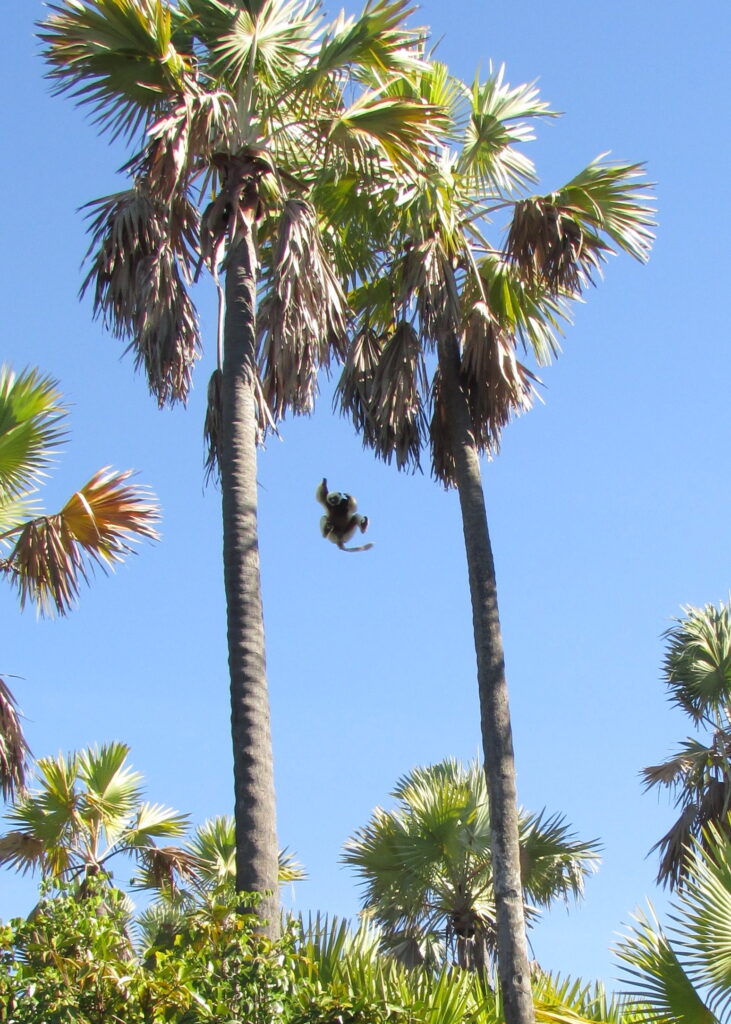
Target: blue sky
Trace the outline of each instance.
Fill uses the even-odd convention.
[[[555,908],[532,932],[533,953],[545,968],[612,982],[617,972],[609,948],[638,903],[665,904],[648,850],[674,819],[671,805],[640,788],[639,769],[664,758],[687,732],[685,720],[667,704],[660,678],[663,632],[682,605],[724,601],[731,582],[729,560],[728,243],[731,217],[724,190],[729,157],[729,9],[725,3],[523,2],[506,5],[425,2],[413,21],[430,25],[441,56],[464,79],[505,61],[510,83],[537,80],[542,94],[564,117],[541,127],[531,150],[545,191],[561,184],[600,153],[645,162],[657,188],[659,229],[649,265],[615,258],[566,333],[561,360],[543,372],[545,403],[507,429],[500,458],[482,467],[497,568],[521,799],[528,809],[564,813],[580,836],[602,838],[603,864],[579,908]],[[0,252],[3,323],[0,362],[38,366],[57,377],[71,406],[69,441],[44,496],[51,510],[101,466],[134,467],[158,495],[164,514],[162,543],[145,546],[112,577],[99,577],[66,621],[37,621],[6,588],[0,594],[3,635],[0,663],[28,717],[27,734],[38,757],[116,739],[128,741],[151,798],[189,812],[194,822],[232,810],[219,494],[202,484],[204,389],[214,361],[215,309],[210,283],[197,292],[208,345],[188,408],[159,412],[120,346],[91,319],[90,302],[77,300],[86,241],[80,206],[117,188],[122,152],[101,140],[70,101],[50,98],[32,33],[40,2],[7,5],[2,122],[5,151],[4,244]],[[453,756],[470,759],[479,752],[479,724],[468,590],[457,499],[425,476],[405,476],[371,458],[346,422],[331,413],[330,386],[324,381],[318,411],[311,419],[287,421],[261,454],[259,469],[262,572],[281,844],[294,849],[311,876],[285,897],[293,909],[353,916],[358,905],[355,881],[338,860],[342,844],[410,767]],[[354,492],[370,521],[374,551],[350,560],[320,538],[314,488],[324,474],[334,487]],[[0,918],[26,912],[34,900],[34,882],[0,872]]]

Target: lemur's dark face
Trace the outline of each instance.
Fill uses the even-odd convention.
[[[331,492],[327,494],[326,502],[331,508],[335,508],[348,505],[348,495],[342,492]]]

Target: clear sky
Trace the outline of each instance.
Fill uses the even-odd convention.
[[[731,15],[725,0],[590,3],[574,0],[488,4],[480,0],[429,0],[413,21],[430,25],[441,56],[463,78],[504,61],[511,84],[537,79],[543,96],[566,116],[542,127],[532,150],[544,191],[558,186],[603,151],[625,160],[644,160],[657,187],[660,229],[649,266],[616,257],[568,330],[561,359],[543,373],[545,403],[507,429],[500,458],[482,467],[496,559],[522,804],[564,814],[581,837],[601,837],[604,861],[580,908],[555,908],[532,932],[534,955],[545,968],[611,982],[617,972],[609,948],[637,905],[649,897],[660,910],[665,904],[648,850],[674,820],[672,806],[640,788],[639,769],[664,758],[687,732],[685,719],[668,705],[660,679],[663,631],[684,604],[715,603],[728,597],[731,409],[728,399],[729,129]],[[0,361],[40,367],[58,378],[71,405],[71,436],[45,494],[50,511],[103,464],[135,468],[160,498],[164,515],[162,543],[145,546],[112,577],[98,577],[71,618],[48,622],[18,611],[14,593],[0,590],[1,665],[27,715],[27,735],[37,757],[119,739],[131,744],[133,764],[146,776],[149,798],[189,812],[196,823],[232,809],[219,494],[204,487],[202,430],[206,385],[214,361],[215,310],[210,282],[197,291],[208,345],[188,408],[159,412],[120,345],[91,320],[90,301],[77,299],[86,240],[79,206],[123,186],[114,173],[125,155],[102,140],[68,100],[50,98],[32,31],[43,5],[27,0],[6,5],[3,65],[4,228],[0,259],[3,319]],[[286,422],[260,457],[260,536],[281,845],[294,849],[311,876],[284,897],[294,909],[352,916],[359,906],[354,879],[338,861],[342,844],[409,768],[452,756],[470,759],[479,752],[478,710],[470,608],[457,498],[424,476],[403,476],[364,453],[348,422],[333,416],[326,382],[315,417]],[[371,522],[372,552],[350,560],[320,538],[314,490],[320,478],[355,494]],[[34,903],[34,882],[0,871],[0,918],[24,912]]]

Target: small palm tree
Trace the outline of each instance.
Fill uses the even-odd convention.
[[[686,607],[683,615],[665,632],[666,648],[663,671],[671,702],[688,714],[694,726],[707,732],[705,742],[691,736],[682,743],[678,752],[664,762],[645,768],[642,773],[646,788],[662,786],[675,795],[675,806],[681,810],[678,819],[652,849],[660,851],[659,882],[672,888],[683,884],[694,839],[703,845],[706,825],[712,824],[723,831],[729,830],[728,814],[731,809],[731,607],[721,604],[702,608]]]
[[[94,567],[110,568],[132,551],[132,542],[140,538],[157,539],[158,506],[146,489],[130,483],[130,472],[117,472],[106,468],[99,471],[65,503],[60,512],[42,515],[36,495],[64,435],[62,423],[66,413],[56,381],[32,368],[17,374],[4,365],[0,369],[0,572],[19,592],[21,608],[30,600],[41,615],[67,614],[78,596],[81,582],[87,582]],[[21,729],[15,701],[5,682],[0,678],[0,789],[6,801],[24,790],[28,748]]]
[[[540,366],[559,353],[558,338],[572,302],[595,280],[606,256],[619,249],[645,262],[652,240],[652,215],[647,196],[636,188],[642,166],[596,159],[564,186],[546,195],[527,195],[537,180],[533,163],[519,147],[532,139],[535,121],[554,115],[532,85],[509,86],[501,69],[470,89],[450,78],[446,68],[436,63],[422,73],[416,86],[402,81],[392,87],[411,96],[409,90],[450,111],[453,130],[427,168],[395,207],[377,207],[388,225],[380,233],[388,240],[375,273],[355,290],[350,300],[360,316],[338,389],[338,401],[377,456],[404,469],[417,467],[426,449],[435,479],[459,493],[473,614],[484,759],[489,788],[497,898],[499,962],[509,1024],[527,1024],[532,1018],[527,949],[522,905],[514,756],[494,562],[481,479],[480,456],[498,453],[502,431],[512,417],[531,408],[538,378],[518,356],[530,352]],[[484,231],[497,216],[510,220],[503,240],[489,241]]]
[[[651,907],[649,914],[637,913],[635,925],[616,950],[624,969],[623,973],[633,996],[644,1010],[641,1020],[666,1024],[729,1024],[731,1016],[731,843],[728,833],[710,825],[703,833],[702,842],[693,841],[687,856],[684,887],[673,899],[670,927],[663,929]]]
[[[182,837],[187,825],[187,816],[160,805],[143,801],[142,778],[127,762],[129,749],[124,743],[114,742],[97,749],[87,749],[66,757],[42,758],[35,764],[38,788],[22,795],[5,816],[13,827],[0,837],[0,863],[24,873],[39,869],[43,878],[53,881],[83,881],[89,876],[110,877],[108,864],[114,857],[124,856],[131,858],[142,868],[149,886],[161,890],[175,888],[179,877],[190,875],[193,859],[184,849],[171,845],[159,846],[156,840]]]
[[[394,177],[415,175],[441,116],[424,98],[396,94],[391,86],[424,66],[423,31],[406,28],[407,0],[368,0],[360,17],[323,23],[319,3],[300,0],[66,0],[53,4],[41,32],[53,84],[93,110],[100,130],[143,143],[125,167],[131,178],[128,189],[91,204],[92,249],[86,286],[94,293],[95,308],[116,335],[127,339],[159,404],[185,400],[200,347],[199,326],[187,286],[205,266],[214,278],[221,298],[217,367],[210,381],[206,432],[210,447],[209,468],[220,473],[231,692],[238,890],[268,893],[259,910],[274,935],[277,928],[277,853],[272,762],[257,540],[256,443],[285,411],[309,412],[313,405],[318,369],[344,353],[347,314],[342,279],[366,268],[371,233],[367,215],[373,195],[392,194]],[[199,210],[199,197],[211,193],[211,203]]]
[[[384,930],[384,946],[407,964],[443,960],[446,951],[460,967],[483,970],[496,954],[495,878],[487,785],[481,765],[474,763],[467,767],[451,759],[430,767],[414,769],[399,781],[392,794],[399,801],[395,810],[376,809],[370,822],[347,842],[343,859],[354,867],[363,884],[363,912]],[[576,840],[561,817],[520,813],[519,826],[523,889],[529,920],[534,918],[537,907],[546,907],[558,898],[581,897],[585,876],[597,867],[598,843]]]

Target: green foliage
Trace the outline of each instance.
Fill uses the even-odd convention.
[[[186,914],[177,930],[160,930],[155,940],[136,951],[128,936],[128,913],[123,895],[94,881],[83,887],[66,887],[56,898],[44,897],[27,921],[17,919],[0,928],[0,1023],[5,1024],[49,1024],[119,1022],[126,1024],[204,1024],[275,1024],[286,1019],[292,998],[296,929],[292,925],[276,945],[255,934],[256,917],[237,913],[235,899]]]

